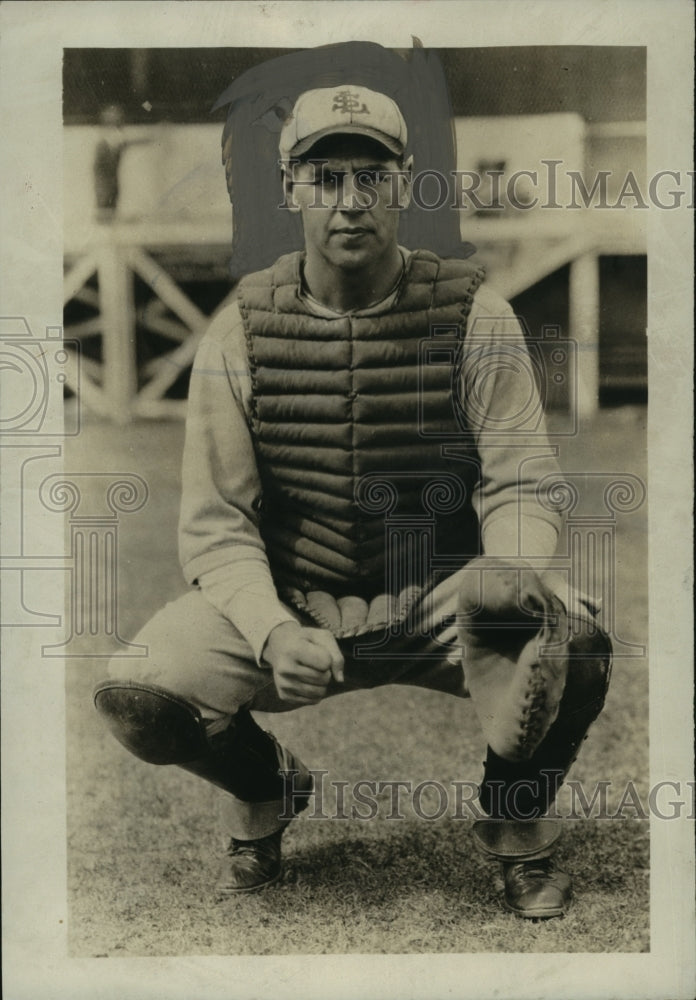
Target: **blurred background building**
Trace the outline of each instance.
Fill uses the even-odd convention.
[[[223,96],[243,76],[273,59],[303,60],[303,54],[275,49],[66,49],[64,60],[64,146],[65,336],[81,341],[81,398],[85,407],[116,421],[183,415],[190,364],[209,317],[235,293],[235,282],[245,258],[234,224],[254,194],[244,191],[244,204],[231,205],[221,160],[221,135],[229,112]],[[443,71],[453,114],[457,170],[467,178],[456,209],[446,208],[457,221],[462,240],[475,245],[492,281],[524,320],[531,339],[575,340],[575,369],[555,373],[543,390],[548,406],[589,416],[599,407],[646,401],[647,395],[645,214],[624,186],[629,175],[646,191],[646,50],[632,47],[508,47],[441,50],[427,55]],[[258,137],[273,145],[284,104],[276,100],[255,109],[249,149],[233,149],[241,155],[258,156]],[[606,186],[604,206],[586,207],[574,171],[589,192],[598,176]],[[438,199],[438,190],[423,185],[422,200]],[[517,173],[512,205],[504,183]],[[473,176],[482,178],[473,198],[466,194]],[[282,241],[269,233],[270,260]],[[407,65],[413,51],[395,53]]]

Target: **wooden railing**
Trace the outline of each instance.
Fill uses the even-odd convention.
[[[197,224],[137,222],[95,225],[79,246],[67,247],[63,302],[80,301],[95,310],[94,315],[66,327],[66,339],[101,336],[101,362],[83,356],[80,360],[80,384],[71,385],[87,408],[120,424],[142,417],[182,417],[185,412],[185,400],[167,399],[167,392],[193,360],[199,341],[210,320],[154,256],[160,251],[180,251],[184,259],[191,248],[219,256],[230,244],[230,223],[205,220]],[[599,392],[599,256],[645,253],[646,242],[644,214],[591,210],[564,213],[563,220],[521,217],[492,220],[474,216],[464,221],[466,235],[489,265],[490,282],[509,300],[560,268],[569,264],[569,336],[578,343],[578,398],[569,401],[580,417],[591,415],[597,409]],[[136,275],[149,286],[153,297],[137,314],[137,325],[165,338],[172,346],[139,367],[137,357],[134,279]],[[97,286],[87,284],[96,273]],[[233,289],[224,302],[235,298]]]
[[[183,256],[191,245],[219,251],[230,245],[230,226],[163,224],[124,223],[95,224],[80,246],[66,247],[66,269],[64,279],[64,305],[75,299],[96,310],[94,315],[65,328],[66,338],[81,340],[94,336],[101,336],[101,362],[82,355],[80,362],[80,383],[69,384],[87,408],[118,423],[126,423],[138,417],[184,417],[186,401],[167,399],[165,394],[192,362],[200,340],[210,320],[152,254],[159,250],[180,250]],[[139,367],[137,357],[134,279],[136,275],[149,286],[153,297],[137,314],[137,325],[167,339],[173,346]],[[87,284],[96,274],[97,288]]]

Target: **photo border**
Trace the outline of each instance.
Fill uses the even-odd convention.
[[[689,998],[694,994],[694,874],[693,815],[669,823],[651,822],[651,951],[643,954],[553,954],[241,956],[112,959],[68,959],[65,818],[65,700],[63,663],[41,658],[42,630],[16,629],[5,634],[2,685],[4,994],[11,1000],[54,998],[218,997],[370,997],[566,997]],[[532,5],[506,0],[387,2],[232,3],[10,2],[2,5],[0,92],[4,141],[0,185],[3,227],[0,266],[0,299],[4,315],[24,316],[34,332],[57,326],[62,314],[62,54],[63,48],[216,46],[227,37],[234,46],[306,47],[358,38],[407,49],[416,35],[426,48],[533,44],[646,45],[648,53],[648,172],[692,169],[693,6],[685,0],[622,2],[538,0]],[[649,407],[650,752],[651,782],[693,779],[693,723],[691,569],[692,468],[691,463],[693,253],[691,212],[649,210]],[[38,444],[59,447],[61,428],[55,434]],[[55,533],[54,518],[47,514],[46,534]]]

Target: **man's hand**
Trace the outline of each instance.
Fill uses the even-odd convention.
[[[332,676],[339,683],[343,682],[343,671],[344,661],[335,639],[328,630],[304,627],[294,622],[283,622],[271,631],[264,648],[263,658],[272,668],[276,688],[281,699],[300,705],[315,704],[324,697]]]

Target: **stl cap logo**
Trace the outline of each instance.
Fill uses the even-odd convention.
[[[340,91],[334,95],[333,101],[332,110],[338,110],[343,113],[360,114],[369,114],[369,110],[364,102],[360,107],[359,95],[352,93],[347,89]]]

